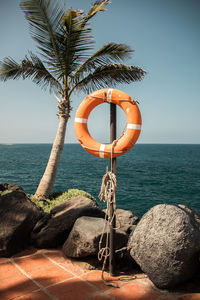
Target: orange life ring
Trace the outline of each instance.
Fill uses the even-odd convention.
[[[89,95],[83,100],[78,109],[75,116],[75,132],[78,140],[83,148],[91,154],[98,157],[107,158],[121,156],[132,148],[136,142],[140,134],[141,128],[141,115],[137,103],[126,93],[116,89],[110,89],[106,88],[94,92]],[[94,108],[105,102],[110,102],[114,103],[118,105],[122,108],[126,115],[127,119],[127,127],[126,131],[117,141],[112,149],[112,144],[102,144],[93,139],[90,135],[87,126],[87,122],[89,115]]]

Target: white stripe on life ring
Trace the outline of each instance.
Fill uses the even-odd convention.
[[[87,120],[89,119],[81,118],[75,118],[75,122],[78,123],[87,123]]]
[[[108,89],[107,94],[107,99],[110,103],[112,100],[112,93],[113,89]]]
[[[99,157],[104,158],[104,154],[105,144],[101,144],[100,146],[99,153]]]
[[[127,127],[128,129],[132,129],[141,130],[141,125],[139,124],[128,124]]]

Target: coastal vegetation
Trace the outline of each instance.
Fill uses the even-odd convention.
[[[68,189],[68,191],[63,193],[62,192],[54,193],[49,196],[49,198],[46,198],[45,201],[41,201],[37,199],[39,198],[34,197],[34,195],[31,195],[30,198],[36,205],[42,208],[44,212],[49,213],[53,207],[60,204],[64,201],[73,197],[82,196],[84,196],[94,201],[96,201],[96,199],[90,194],[85,191],[77,189]]]
[[[90,20],[98,13],[105,10],[105,6],[109,4],[109,0],[96,1],[91,7],[88,13],[85,13],[81,10],[73,10],[72,8],[66,11],[64,6],[58,1],[50,0],[26,0],[21,2],[21,7],[30,26],[30,33],[38,48],[40,57],[30,51],[19,63],[9,57],[4,58],[0,65],[0,80],[5,81],[12,79],[30,79],[39,86],[44,89],[49,88],[50,93],[54,92],[58,103],[58,114],[59,124],[55,140],[53,144],[48,163],[35,194],[35,198],[43,200],[47,198],[50,194],[54,185],[57,170],[61,155],[63,150],[67,123],[70,117],[72,107],[71,100],[74,92],[81,91],[88,93],[100,88],[113,87],[120,83],[129,83],[140,80],[144,77],[145,73],[140,67],[129,65],[125,65],[124,61],[130,57],[133,51],[128,45],[120,43],[108,42],[95,52],[91,52],[94,48],[94,40],[91,34]]]

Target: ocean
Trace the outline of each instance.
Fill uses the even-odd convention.
[[[185,204],[200,212],[200,145],[178,144],[136,144],[129,152],[122,156],[117,158],[117,208],[121,208],[130,210],[136,215],[140,217],[153,206],[163,203],[174,204]],[[51,148],[51,144],[15,144],[11,145],[0,145],[0,183],[3,182],[15,183],[23,187],[27,194],[34,194],[35,191],[46,166]],[[109,164],[109,160],[95,157],[86,152],[79,144],[65,144],[63,153],[57,174],[56,181],[53,192],[60,191],[64,192],[71,188],[82,189],[93,195],[98,201],[101,207],[105,207],[98,199],[102,178],[106,172],[106,168]]]

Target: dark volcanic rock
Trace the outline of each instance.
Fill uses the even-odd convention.
[[[200,247],[200,215],[193,210],[183,205],[173,205],[161,204],[163,205],[158,205],[149,210],[141,219],[133,233],[129,239],[128,248],[133,259],[139,264],[141,268],[149,277],[158,288],[170,288],[182,283],[187,280],[192,278],[197,271],[200,265],[198,257],[199,257]]]
[[[16,184],[8,183],[0,183],[0,191],[11,190],[9,191],[13,190],[11,191],[17,191],[24,192],[23,188],[20,186]]]
[[[84,216],[92,216],[97,217],[104,218],[105,215],[103,211],[99,209],[96,203],[92,200],[83,196],[72,197],[72,198],[68,199],[61,204],[55,207],[51,211],[51,218],[49,219],[44,227],[42,227],[40,231],[36,233],[33,233],[32,237],[34,244],[38,247],[43,248],[41,247],[52,248],[57,247],[63,244],[66,240],[75,222],[79,217]]]
[[[99,243],[101,235],[104,229],[105,223],[109,226],[107,221],[103,219],[91,217],[81,217],[76,221],[70,234],[63,246],[63,251],[66,256],[74,258],[79,258],[86,257],[92,255],[97,255],[99,250]],[[128,237],[123,231],[116,230],[115,239],[115,249],[121,248],[127,245]],[[106,232],[105,231],[102,242],[102,247],[105,247]]]
[[[24,192],[17,191],[13,191],[13,192],[0,196],[0,257],[8,257],[16,253],[24,248],[29,244],[30,240],[30,236],[31,232],[38,220],[42,217],[43,213],[32,201],[28,199]]]
[[[48,213],[44,213],[43,217],[36,223],[32,231],[33,233],[37,233],[46,225],[48,221],[51,217],[52,216]]]

